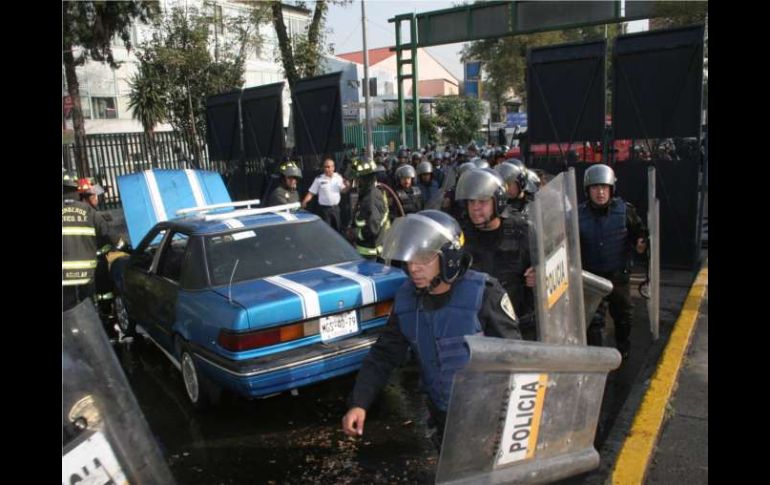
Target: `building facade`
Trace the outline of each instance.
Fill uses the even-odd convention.
[[[120,39],[116,35],[112,47],[115,60],[121,63],[119,68],[113,70],[109,65],[98,62],[89,61],[76,68],[80,90],[81,104],[85,121],[86,134],[134,132],[143,132],[142,124],[133,118],[129,107],[130,79],[137,71],[139,62],[134,53],[127,50]],[[262,42],[260,47],[249,52],[245,61],[244,88],[284,81],[282,65],[275,61],[278,42],[272,23],[259,25]],[[188,0],[161,0],[163,10],[175,7],[188,8],[211,14],[216,18],[247,15],[250,8],[247,2]],[[284,19],[290,38],[293,33],[305,30],[311,21],[311,11],[284,4]],[[131,41],[135,49],[152,36],[152,26],[136,23],[131,28]],[[63,129],[72,130],[72,116],[67,116],[68,96],[63,63],[62,66]],[[284,126],[288,125],[290,97],[285,95]],[[156,131],[172,130],[169,124],[156,125]]]

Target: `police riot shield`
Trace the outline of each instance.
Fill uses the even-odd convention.
[[[542,343],[477,336],[466,336],[470,351],[470,363],[455,375],[435,482],[445,484],[513,483],[522,484],[550,482],[591,470],[599,466],[600,456],[593,446],[607,374],[620,365],[621,356],[614,348]]]
[[[650,328],[652,334],[653,340],[657,340],[659,336],[660,283],[660,245],[659,202],[656,195],[656,176],[654,167],[648,167],[648,204],[647,223],[649,234],[648,242],[649,246],[648,252],[649,256],[648,264],[649,280],[647,307],[649,316]]]
[[[570,168],[568,172],[561,173],[539,190],[531,206],[531,218],[534,230],[530,234],[531,256],[536,272],[535,296],[539,341],[548,343],[582,345],[586,344],[586,326],[583,296],[583,282],[579,240],[578,211],[574,168]]]
[[[103,330],[93,304],[89,298],[63,314],[62,339],[62,483],[121,483],[173,484],[175,481],[155,441]]]
[[[441,210],[441,207],[446,191],[455,187],[457,178],[456,169],[454,166],[447,166],[443,168],[444,172],[444,177],[441,185],[438,191],[426,203],[424,209],[430,209]]]
[[[582,273],[584,300],[585,321],[590,322],[596,310],[604,297],[611,293],[613,286],[611,281],[587,271],[583,269]]]

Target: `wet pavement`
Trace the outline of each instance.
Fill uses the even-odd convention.
[[[400,369],[368,414],[363,437],[349,439],[341,431],[341,419],[346,410],[345,402],[354,382],[354,374],[299,389],[297,396],[287,393],[252,401],[225,394],[219,406],[206,412],[196,412],[187,401],[180,373],[152,343],[138,336],[133,342],[114,344],[118,357],[144,414],[178,483],[183,484],[299,483],[336,484],[405,483],[434,483],[438,455],[428,438],[427,415],[423,396],[418,389],[418,369],[412,365]],[[660,323],[660,340],[653,342],[648,328],[646,304],[633,284],[632,295],[635,305],[631,356],[620,368],[609,374],[595,444],[603,458],[600,470],[562,481],[566,483],[598,483],[611,465],[624,432],[623,427],[632,419],[641,398],[640,387],[652,372],[687,293],[694,273],[686,271],[664,271]],[[612,322],[608,317],[606,345],[612,345]]]
[[[438,456],[427,438],[426,415],[422,394],[418,391],[418,370],[411,366],[400,369],[368,415],[364,436],[350,439],[341,432],[341,418],[346,410],[345,400],[354,383],[354,376],[347,376],[300,389],[297,396],[286,393],[269,398],[250,401],[231,395],[224,395],[219,406],[205,412],[196,412],[187,401],[180,373],[148,340],[138,337],[131,344],[116,344],[117,354],[144,414],[178,483],[182,484],[299,483],[338,483],[342,484],[385,483],[432,483]]]

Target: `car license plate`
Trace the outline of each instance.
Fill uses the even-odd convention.
[[[65,454],[62,458],[62,484],[69,484],[79,483],[88,484],[100,484],[109,483],[120,484],[129,483],[109,443],[101,431],[97,431]]]
[[[343,336],[358,332],[357,316],[355,311],[350,311],[345,313],[320,318],[320,332],[322,341],[325,342]]]

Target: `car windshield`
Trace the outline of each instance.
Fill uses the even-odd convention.
[[[214,235],[204,238],[211,286],[228,285],[234,268],[233,283],[344,262],[360,260],[362,258],[343,237],[321,220],[316,221],[281,224],[254,228],[234,233]]]

